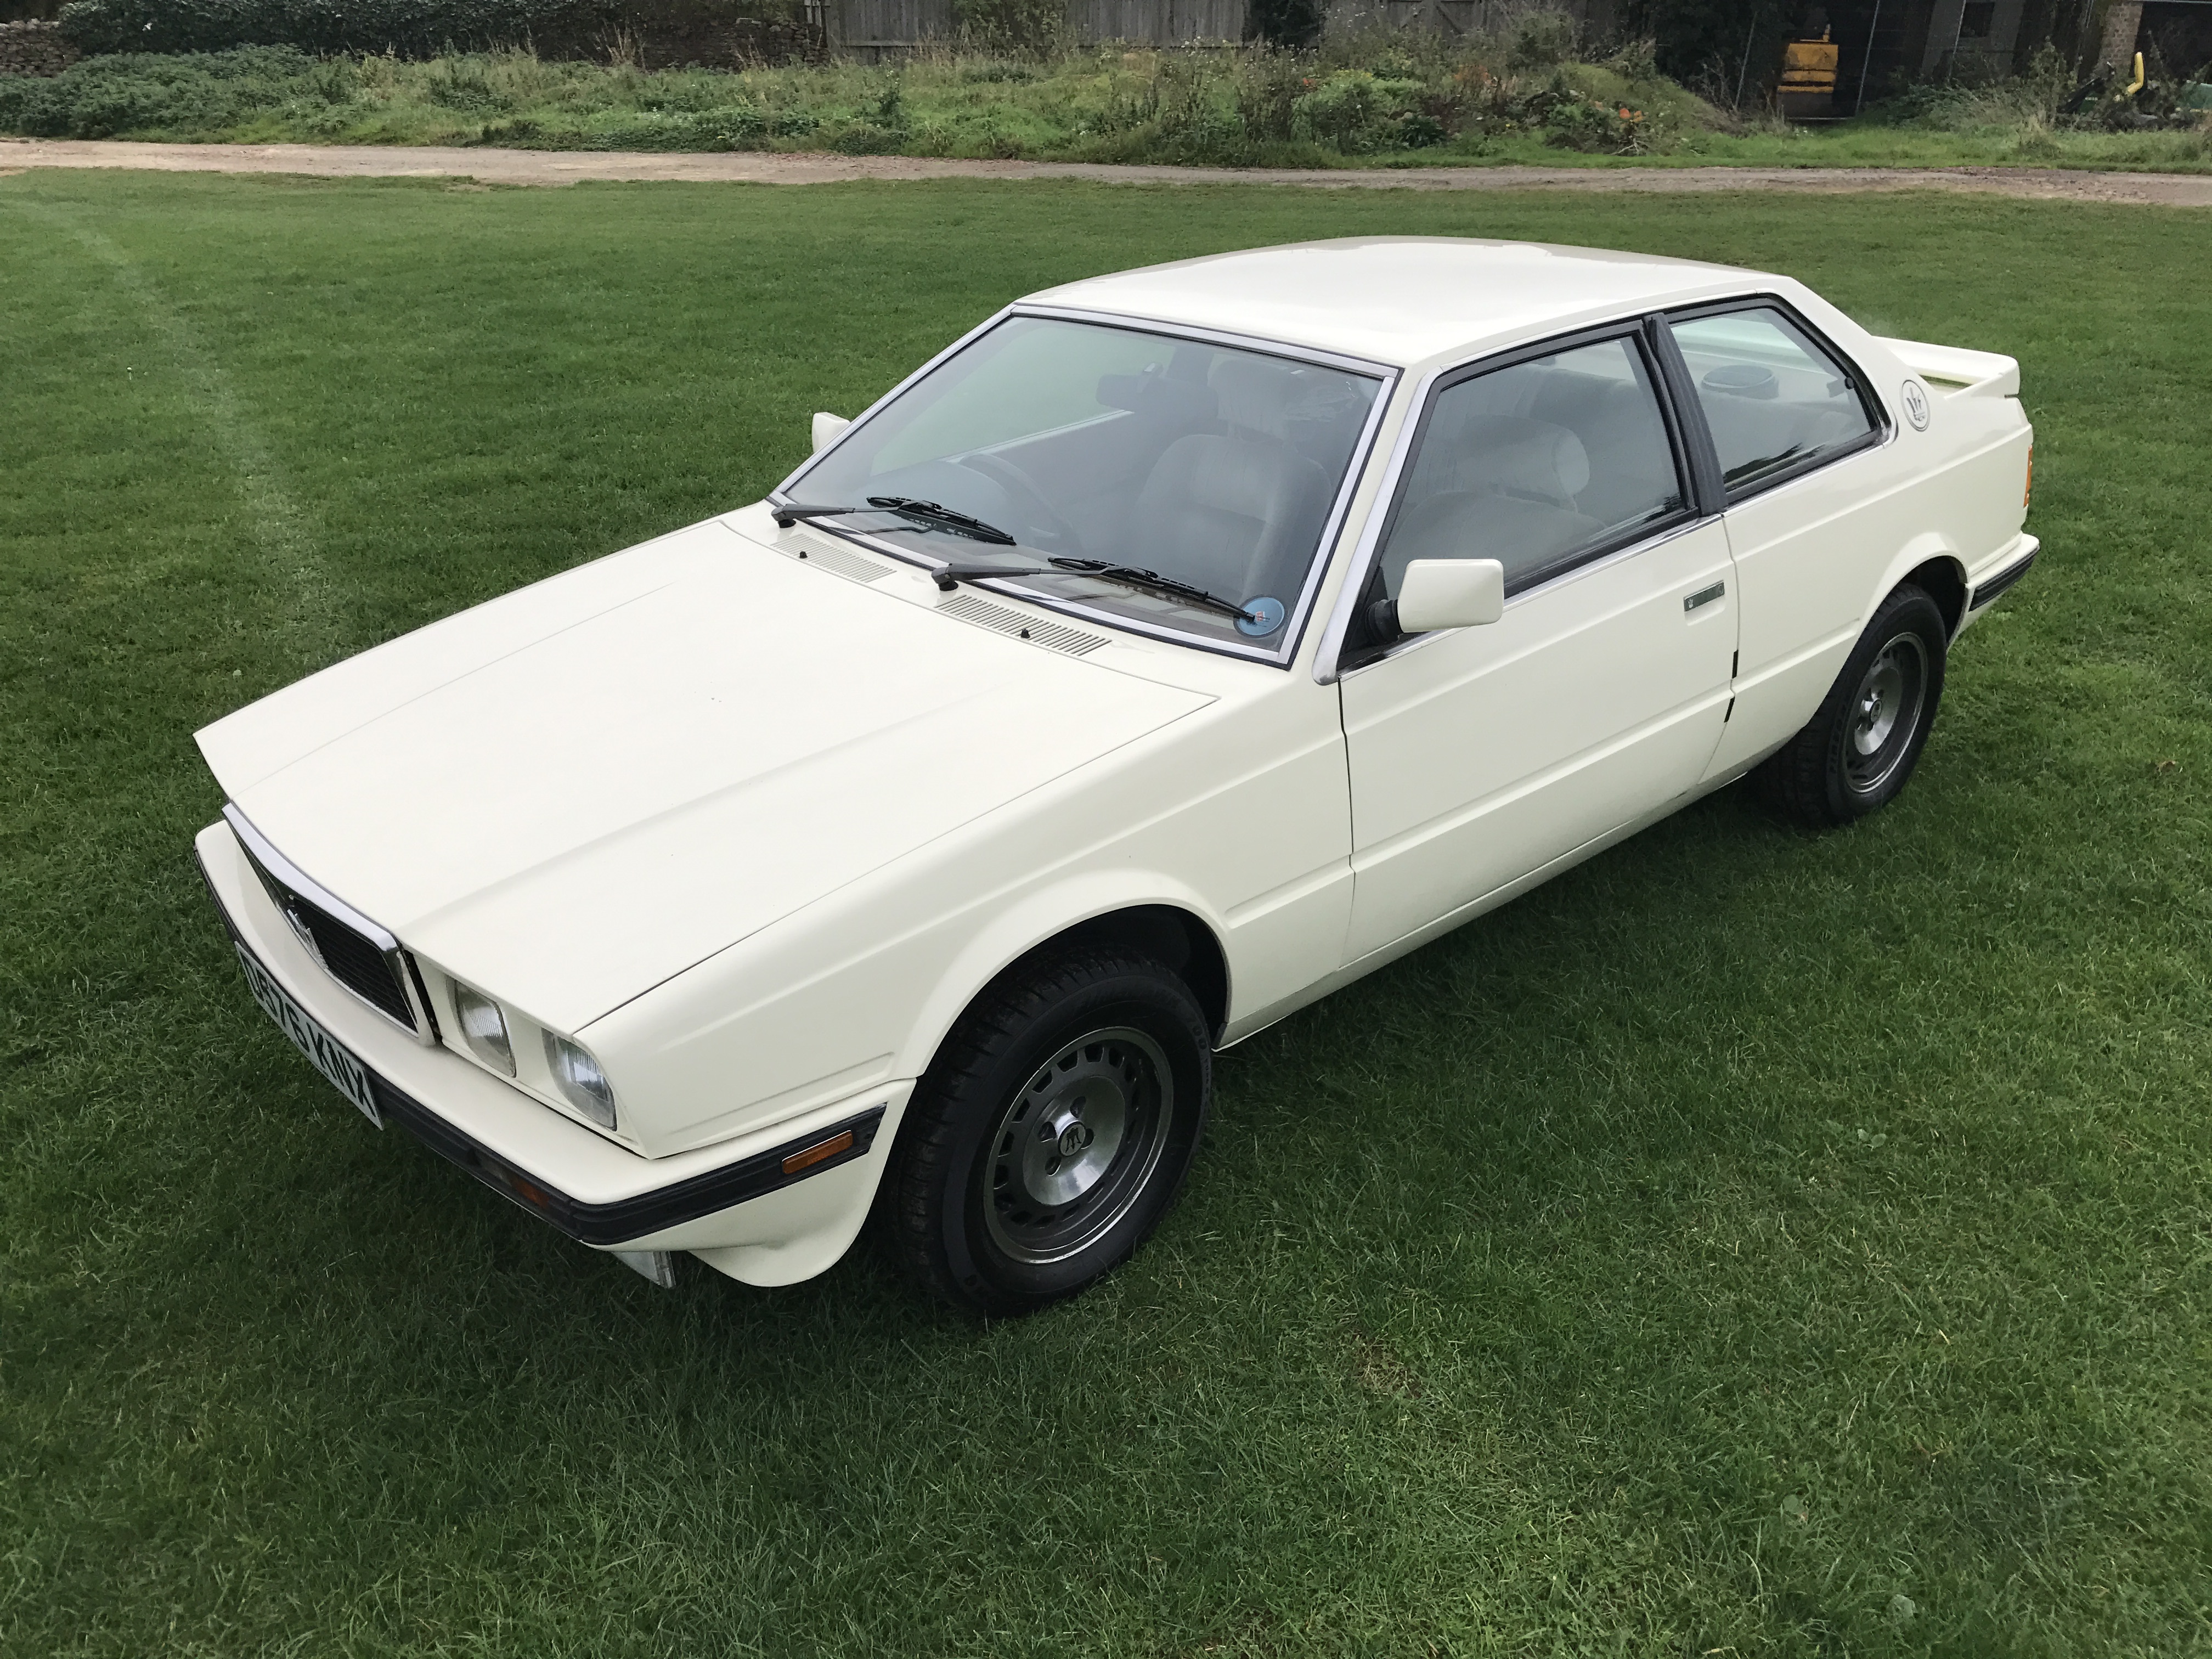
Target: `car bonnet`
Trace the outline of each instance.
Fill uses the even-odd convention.
[[[204,757],[240,811],[302,872],[438,964],[554,1026],[571,1030],[857,878],[1206,704],[1209,697],[1024,643],[777,555],[714,520],[538,584],[365,653],[228,716],[198,734]]]

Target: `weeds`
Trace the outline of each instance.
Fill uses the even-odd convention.
[[[1593,61],[1558,13],[1527,13],[1495,35],[1457,37],[1370,24],[1333,33],[1311,49],[1215,45],[1164,49],[1109,45],[1024,49],[1018,12],[1001,9],[991,28],[915,52],[899,67],[809,63],[731,71],[557,61],[514,50],[413,62],[386,56],[318,58],[281,46],[193,55],[122,54],[87,59],[52,80],[0,77],[0,131],[79,138],[505,144],[550,149],[669,150],[823,149],[856,154],[1254,166],[1376,166],[1583,157],[1808,164],[1954,165],[1960,162],[2181,167],[2212,166],[2203,135],[2071,109],[2075,90],[2054,58],[2009,82],[1917,88],[1848,125],[1814,137],[1756,111],[1738,118],[1660,76],[1650,41],[1632,41]]]

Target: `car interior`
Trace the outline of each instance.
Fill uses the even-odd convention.
[[[868,472],[845,492],[903,495],[942,502],[1009,532],[1027,549],[1152,569],[1241,603],[1265,595],[1294,602],[1379,386],[1375,379],[1285,358],[1156,336],[1131,336],[1148,343],[1133,368],[1090,377],[1068,417],[1008,438],[969,444],[970,421],[946,417],[940,435],[919,444],[931,459]],[[1085,599],[1156,611],[1170,603],[1123,592]],[[1225,629],[1229,618],[1177,616],[1178,623]],[[845,469],[825,466],[808,479],[810,495],[833,486],[816,480]],[[892,455],[917,445],[884,443]]]
[[[1863,400],[1843,372],[1778,309],[1762,307],[1674,323],[1672,329],[1692,380],[1720,459],[1723,480],[1732,489],[1752,485],[1798,462],[1850,442],[1874,429]]]
[[[1664,420],[1638,348],[1618,338],[1475,375],[1437,394],[1380,562],[1382,593],[1395,596],[1407,564],[1416,559],[1486,558],[1504,564],[1509,592],[1565,556],[1681,511],[1686,497]]]

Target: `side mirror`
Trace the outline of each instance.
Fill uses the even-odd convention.
[[[811,422],[812,452],[818,453],[832,442],[851,424],[849,420],[828,412],[815,412]]]
[[[1406,567],[1397,600],[1382,602],[1395,611],[1394,617],[1376,618],[1378,622],[1394,622],[1397,631],[1412,634],[1492,623],[1501,619],[1504,601],[1504,574],[1502,563],[1495,560],[1415,560]]]

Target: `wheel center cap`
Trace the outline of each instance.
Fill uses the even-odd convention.
[[[1058,1137],[1059,1152],[1063,1158],[1073,1157],[1091,1145],[1093,1138],[1092,1131],[1079,1120],[1067,1123]]]

